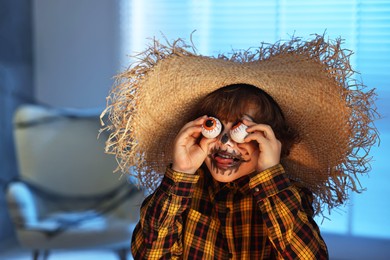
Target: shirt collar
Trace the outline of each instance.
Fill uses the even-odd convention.
[[[207,167],[203,167],[203,171],[204,177],[206,181],[209,185],[207,185],[211,199],[214,200],[215,196],[220,192],[226,190],[234,192],[239,192],[243,194],[244,195],[250,195],[250,189],[249,185],[250,177],[251,176],[247,175],[228,183],[224,183],[216,181],[208,170]]]

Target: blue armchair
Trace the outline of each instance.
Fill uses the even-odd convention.
[[[9,184],[6,192],[6,196],[10,214],[14,224],[18,240],[22,246],[32,250],[34,260],[42,255],[46,258],[50,250],[61,249],[88,248],[108,248],[116,251],[121,259],[125,259],[129,251],[132,232],[139,215],[139,208],[145,194],[132,184],[127,177],[112,173],[116,166],[114,157],[104,153],[104,137],[97,139],[100,124],[98,111],[52,109],[36,105],[24,105],[17,110],[14,119],[14,134],[20,178]]]

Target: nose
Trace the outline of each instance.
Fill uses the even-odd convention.
[[[229,137],[228,137],[227,133],[224,133],[221,138],[221,142],[224,144],[225,144],[229,141]]]
[[[229,133],[226,131],[221,134],[219,139],[222,144],[230,146],[234,146],[234,142],[230,137]]]

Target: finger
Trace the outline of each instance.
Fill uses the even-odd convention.
[[[178,133],[179,134],[185,131],[189,128],[195,126],[201,126],[207,118],[207,116],[203,116],[201,117],[200,117],[194,120],[187,123],[182,127]]]
[[[258,124],[250,120],[244,118],[242,121],[243,123],[249,127]]]
[[[204,115],[192,121],[193,122],[197,125],[202,125],[204,122],[208,117],[207,115]]]
[[[266,138],[262,133],[258,132],[254,132],[249,134],[248,135],[244,140],[247,144],[248,143],[252,141],[256,141],[259,145],[265,146],[269,146],[271,145],[271,141]]]
[[[183,129],[196,125],[202,125],[204,121],[207,117],[205,116],[198,118],[192,121],[186,123],[182,128]]]
[[[207,153],[209,145],[217,141],[217,138],[205,138],[205,137],[201,139],[199,145],[203,151],[205,151]]]
[[[252,134],[246,138],[245,141],[256,141],[258,144],[258,148],[260,152],[268,155],[271,155],[278,160],[280,159],[281,147],[281,143],[280,141],[276,139],[273,141],[267,139],[263,136],[260,134]]]
[[[181,130],[177,136],[176,138],[177,138],[178,143],[183,144],[191,144],[195,143],[197,139],[201,136],[201,126],[191,126]]]
[[[251,133],[252,132],[262,132],[265,138],[266,137],[268,139],[276,139],[275,133],[274,132],[271,126],[264,124],[253,124],[247,128],[247,132]]]

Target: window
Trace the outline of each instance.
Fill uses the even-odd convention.
[[[390,94],[390,17],[390,2],[383,0],[350,0],[308,1],[298,0],[294,1],[280,0],[271,1],[231,0],[218,1],[214,0],[134,0],[130,1],[122,0],[121,13],[122,51],[123,67],[127,67],[130,61],[127,55],[144,50],[148,37],[163,38],[162,33],[170,40],[180,37],[189,40],[192,30],[197,30],[193,35],[193,41],[202,55],[215,55],[232,50],[258,46],[262,42],[274,42],[280,39],[288,39],[293,35],[306,38],[315,33],[324,34],[332,38],[340,37],[346,40],[344,47],[355,51],[352,62],[356,70],[362,72],[363,83],[368,86],[377,88],[379,99],[377,103],[379,111],[384,118],[377,123],[381,136],[381,147],[372,149],[374,159],[369,177],[363,176],[361,180],[362,186],[368,188],[363,194],[351,194],[351,199],[347,206],[334,210],[328,219],[316,219],[323,231],[342,234],[390,238],[390,227],[387,223],[387,216],[390,212],[390,202],[386,198],[390,190],[390,166],[385,162],[390,153],[390,122],[386,111],[390,111],[388,101]]]

